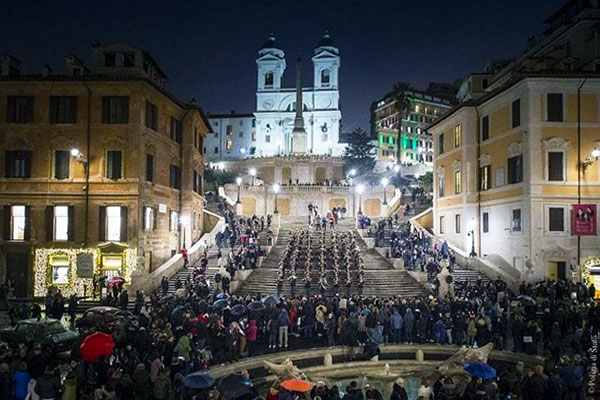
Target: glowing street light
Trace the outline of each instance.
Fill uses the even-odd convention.
[[[249,173],[252,177],[252,185],[253,187],[255,183],[255,179],[257,172],[256,168],[250,168],[249,171]]]
[[[352,177],[356,175],[356,169],[351,169],[350,172],[350,176]]]
[[[240,193],[242,181],[242,178],[237,176],[236,181],[238,188],[237,195],[237,199],[236,204],[240,204],[241,202],[240,197]]]
[[[272,189],[275,195],[275,199],[274,214],[276,214],[278,213],[277,202],[277,195],[280,189],[280,185],[276,183],[277,184],[273,184]]]
[[[400,171],[400,165],[396,164],[393,168],[394,172],[396,173]]]
[[[359,184],[356,188],[356,191],[359,195],[359,207],[358,214],[361,215],[362,215],[362,194],[364,191],[364,186],[363,184]]]
[[[385,177],[381,179],[381,184],[383,187],[383,205],[387,205],[387,199],[386,192],[386,188],[389,182],[389,180]]]

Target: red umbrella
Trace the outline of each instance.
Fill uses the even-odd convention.
[[[100,332],[96,332],[86,337],[80,346],[80,354],[82,359],[94,363],[99,362],[101,356],[109,357],[110,356],[115,345],[114,341],[110,335]]]
[[[117,285],[125,282],[125,279],[119,276],[115,276],[109,281],[108,285],[111,286]]]
[[[302,380],[296,379],[289,379],[281,382],[281,386],[286,389],[288,390],[302,393],[307,392],[311,390],[313,385],[310,383]]]

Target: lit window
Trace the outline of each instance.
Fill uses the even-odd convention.
[[[69,281],[69,259],[65,256],[58,256],[51,258],[52,283],[55,284],[67,284]]]
[[[145,207],[144,212],[144,229],[147,230],[151,230],[153,226],[153,209],[150,207]]]
[[[321,82],[322,86],[329,86],[330,82],[330,71],[327,69],[325,69],[321,71]]]
[[[65,241],[69,239],[68,235],[69,225],[69,206],[54,206],[54,240],[59,241]]]
[[[11,206],[11,215],[12,221],[11,228],[11,240],[25,240],[26,216],[26,206]]]
[[[107,240],[110,241],[116,242],[120,241],[121,231],[121,206],[107,206],[106,209],[106,220],[107,224],[106,228]]]
[[[256,131],[252,131],[252,141],[255,142],[256,142],[257,138],[257,136]]]
[[[454,190],[455,194],[459,194],[461,193],[462,181],[462,175],[461,171],[455,171],[454,176]]]
[[[420,105],[418,104],[416,105],[415,106],[415,112],[420,112]]]
[[[227,139],[226,144],[226,150],[230,151],[232,149],[233,145],[232,141],[231,139]]]
[[[178,223],[179,219],[178,212],[174,211],[171,211],[170,216],[170,231],[174,231],[178,230]]]
[[[462,129],[461,124],[457,124],[454,129],[454,144],[455,148],[460,147],[462,140]]]
[[[512,212],[512,231],[520,232],[521,230],[521,209],[513,209]]]

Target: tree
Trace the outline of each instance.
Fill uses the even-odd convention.
[[[402,82],[397,82],[393,88],[394,96],[396,100],[396,110],[400,112],[400,116],[398,124],[396,144],[396,162],[399,163],[401,162],[401,140],[403,123],[403,119],[408,117],[410,113],[412,106],[411,102],[405,92],[407,91],[414,90],[408,83]]]
[[[345,172],[347,176],[352,169],[355,169],[357,177],[368,173],[372,173],[375,165],[375,158],[373,150],[376,147],[372,144],[372,140],[366,132],[359,128],[358,128],[349,135],[348,144],[343,155]]]

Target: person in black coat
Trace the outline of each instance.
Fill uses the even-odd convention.
[[[404,379],[400,378],[398,378],[395,382],[392,389],[393,389],[390,398],[390,400],[408,400],[408,396],[406,391],[405,388],[405,383]]]

